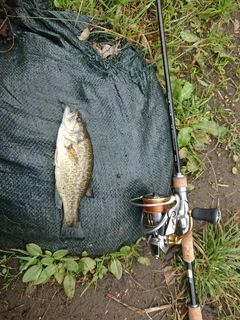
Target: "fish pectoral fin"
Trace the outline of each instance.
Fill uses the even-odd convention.
[[[58,191],[56,185],[55,188],[55,202],[56,206],[58,209],[62,209],[63,203],[62,199]]]
[[[93,190],[92,185],[92,180],[85,194],[85,196],[89,197],[90,198],[94,198]]]
[[[66,149],[68,154],[68,158],[75,164],[79,163],[78,162],[78,157],[77,153],[74,148],[72,144],[68,145],[70,146],[66,146]]]

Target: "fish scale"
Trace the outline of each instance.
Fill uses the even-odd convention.
[[[66,157],[66,167],[68,171],[69,175],[68,174],[69,180],[67,186],[67,192],[64,199],[63,203],[65,212],[71,212],[71,217],[64,216],[64,222],[69,225],[75,222],[79,208],[80,202],[86,192],[89,183],[88,174],[81,170],[84,170],[88,168],[88,163],[83,155],[87,153],[87,147],[85,151],[82,147],[78,155],[78,162],[81,163],[81,167],[74,164],[74,166],[69,165],[70,163]],[[82,187],[81,189],[80,183]]]

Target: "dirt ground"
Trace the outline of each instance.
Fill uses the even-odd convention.
[[[104,279],[99,281],[96,288],[92,287],[80,298],[80,294],[85,288],[78,282],[75,295],[72,300],[67,300],[62,286],[50,282],[42,287],[30,287],[18,280],[14,287],[10,287],[6,292],[3,288],[4,280],[0,277],[0,319],[11,320],[19,319],[30,320],[49,320],[62,319],[73,320],[114,319],[119,320],[152,319],[156,320],[179,319],[181,314],[186,311],[184,300],[178,301],[178,288],[175,283],[175,279],[172,275],[171,263],[155,259],[151,254],[148,245],[142,241],[141,254],[151,260],[151,266],[143,266],[134,261],[132,273],[124,272],[122,278],[119,282],[111,275],[107,275]],[[196,206],[205,208],[218,205],[221,209],[223,220],[230,212],[235,213],[239,208],[239,193],[240,189],[239,174],[232,174],[232,169],[235,165],[224,145],[215,146],[213,142],[209,149],[205,173],[192,182],[196,188],[189,194],[190,209]],[[227,77],[229,77],[229,87],[219,93],[218,102],[219,107],[231,109],[235,112],[235,121],[239,122],[240,114],[237,87],[239,80],[235,74],[236,65],[232,64],[227,67]],[[206,305],[203,309],[203,316],[205,320],[217,319],[216,312]],[[228,32],[234,34],[234,42],[237,48],[240,44],[240,33],[233,33],[233,23],[230,23]],[[233,18],[240,20],[240,16],[236,14]],[[195,228],[200,228],[201,224],[195,224]]]

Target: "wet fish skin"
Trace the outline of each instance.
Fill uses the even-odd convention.
[[[79,209],[81,200],[85,195],[93,197],[91,182],[93,167],[93,152],[91,140],[85,126],[80,113],[77,109],[71,113],[69,105],[65,109],[60,127],[58,133],[55,156],[55,178],[56,182],[55,191],[55,199],[56,205],[60,210],[63,206],[64,216],[60,236],[61,240],[72,239],[83,239],[85,238],[79,218]]]

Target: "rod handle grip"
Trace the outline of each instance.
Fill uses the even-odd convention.
[[[191,211],[191,215],[194,220],[209,222],[209,223],[216,224],[220,221],[221,214],[219,210],[216,208],[210,208],[206,209],[200,208],[195,208]]]
[[[202,318],[203,320],[201,311],[200,306],[196,307],[194,307],[188,306],[188,310],[189,320],[202,320]]]
[[[182,246],[182,253],[183,259],[184,261],[189,263],[194,261],[194,253],[193,242],[192,231],[188,236],[183,239],[181,244]]]

